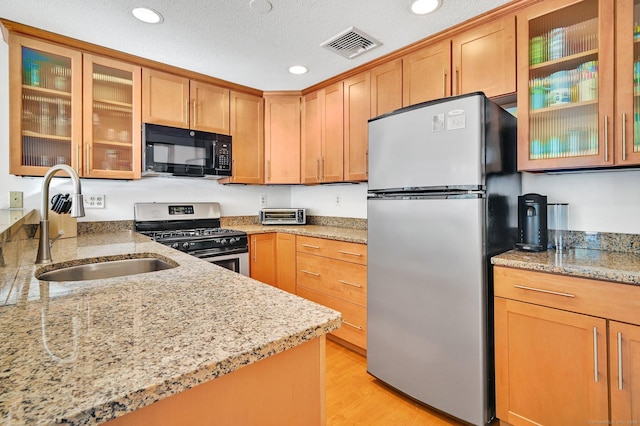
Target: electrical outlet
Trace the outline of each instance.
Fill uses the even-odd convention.
[[[260,197],[260,207],[267,207],[267,195],[265,194],[261,194]]]
[[[341,196],[340,194],[336,194],[335,197],[335,205],[337,206],[341,206]]]
[[[23,208],[23,193],[19,191],[10,191],[10,200],[9,207],[12,208]]]
[[[83,195],[84,205],[85,208],[98,208],[102,209],[105,208],[105,194],[87,194]]]

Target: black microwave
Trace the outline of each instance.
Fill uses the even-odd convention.
[[[208,132],[144,123],[142,133],[144,146],[143,155],[143,176],[160,176],[164,175],[175,176],[204,177],[218,179],[231,176],[232,154],[232,136]]]

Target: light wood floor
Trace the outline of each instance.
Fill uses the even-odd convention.
[[[366,371],[366,358],[338,344],[327,339],[326,362],[326,384],[327,426],[357,425],[448,426],[459,426],[463,424],[443,415],[433,411],[398,393],[370,375]]]

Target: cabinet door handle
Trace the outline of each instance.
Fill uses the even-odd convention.
[[[80,173],[81,167],[81,163],[80,144],[76,145],[76,160],[77,164],[76,167],[76,171],[79,175]]]
[[[344,320],[342,320],[342,323],[346,325],[354,328],[358,330],[362,330],[363,329],[362,326],[359,326],[352,323],[348,322]]]
[[[623,390],[623,377],[622,354],[622,333],[618,331],[617,335],[617,339],[618,361],[618,386],[619,390]]]
[[[361,257],[363,255],[360,253],[352,252],[341,250],[337,250],[338,252],[339,253],[347,255],[356,256]]]
[[[271,178],[271,164],[270,160],[267,160],[267,182],[269,182]]]
[[[320,160],[318,157],[316,160],[316,181],[320,181]]]
[[[254,261],[258,260],[257,259],[257,240],[254,236],[253,243],[254,248],[253,246]]]
[[[596,383],[599,382],[598,361],[598,338],[597,327],[593,326],[593,341],[594,363],[594,379]]]
[[[323,181],[324,179],[324,157],[321,157],[320,162],[320,181]]]
[[[234,158],[232,161],[232,178],[231,176],[232,181],[235,181],[237,178],[236,161]]]
[[[185,114],[185,122],[188,127],[189,123],[189,111],[190,109],[189,100],[187,97],[185,100],[185,107],[186,105],[184,116]]]
[[[442,73],[443,78],[442,85],[443,92],[442,96],[445,97],[446,97],[446,70],[444,69],[443,68]]]
[[[301,246],[308,248],[317,249],[321,249],[319,248],[321,247],[312,245],[306,244],[301,244]]]
[[[368,178],[368,169],[369,171],[368,164],[368,150],[366,150],[365,153],[365,174]]]
[[[608,162],[608,116],[604,114],[604,144],[605,162]]]
[[[193,104],[193,126],[194,128],[197,127],[197,103],[194,99]]]
[[[319,277],[320,275],[321,274],[305,270],[301,270],[303,273],[308,274],[310,275]]]
[[[337,281],[343,284],[359,288],[360,288],[364,287],[360,284],[352,283],[347,281],[341,280],[339,280]]]
[[[84,168],[85,172],[88,176],[89,173],[90,167],[90,161],[91,155],[90,151],[91,149],[91,145],[87,145],[85,156],[85,164]]]
[[[625,161],[626,159],[626,113],[622,113],[622,160]]]
[[[459,70],[457,66],[455,68],[455,75],[454,88],[455,92],[454,95],[458,95],[459,91]]]
[[[513,287],[525,290],[540,292],[542,293],[556,295],[560,296],[573,298],[575,295],[568,293],[558,292],[547,290],[530,287],[519,285],[513,285]]]

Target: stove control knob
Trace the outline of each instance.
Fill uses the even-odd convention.
[[[179,243],[175,242],[177,243],[172,243],[171,246],[171,248],[176,249],[180,248],[179,247]]]
[[[221,245],[225,245],[227,244],[227,240],[225,239],[221,239],[220,241]]]
[[[190,245],[189,242],[185,242],[182,244],[182,248],[186,250],[188,249]]]

